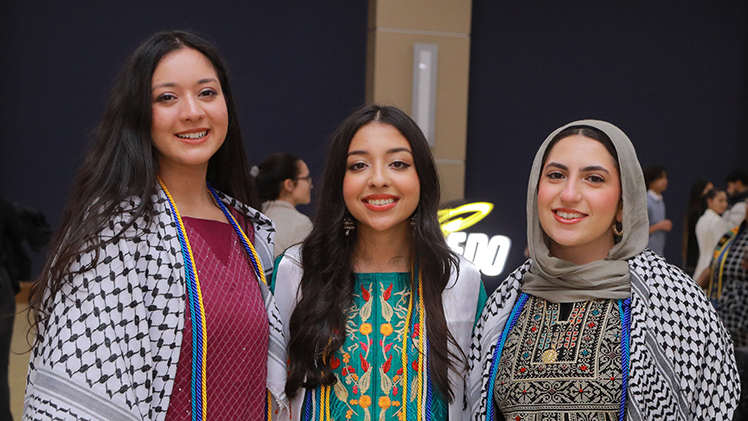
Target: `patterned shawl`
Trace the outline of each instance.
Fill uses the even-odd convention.
[[[159,188],[153,199],[155,216],[148,225],[139,219],[118,241],[108,243],[100,249],[98,263],[90,270],[70,277],[55,298],[55,304],[48,320],[39,332],[40,340],[34,348],[30,363],[24,408],[24,420],[58,419],[139,421],[165,419],[178,363],[185,309],[185,281],[184,264],[175,224],[164,192]],[[286,375],[283,329],[274,299],[267,286],[258,279],[269,322],[268,390],[274,395],[274,406],[287,407],[288,401],[284,391]],[[272,243],[274,235],[273,223],[259,212],[221,194],[221,200],[246,216],[255,228],[254,245],[269,279],[273,269]],[[129,220],[140,199],[133,198],[121,206],[121,213],[100,233],[101,239],[110,238]],[[70,272],[92,261],[97,251],[81,255]]]
[[[698,285],[680,270],[649,250],[628,260],[632,293],[629,395],[626,409],[627,419],[633,421],[664,420],[730,420],[737,403],[740,387],[731,341],[718,316]],[[520,286],[532,262],[528,261],[512,273],[489,298],[474,332],[470,351],[469,398],[472,408],[470,420],[486,421],[486,399],[493,399],[493,385],[488,384],[494,349],[508,317],[520,292]]]

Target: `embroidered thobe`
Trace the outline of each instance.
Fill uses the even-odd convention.
[[[621,314],[616,300],[598,300],[573,303],[568,319],[563,319],[559,313],[561,305],[536,297],[530,297],[519,316],[517,323],[507,337],[501,356],[494,388],[494,397],[498,407],[507,419],[556,421],[593,419],[604,421],[617,419],[620,408],[622,391],[621,340]]]
[[[631,284],[630,329],[630,370],[627,384],[626,419],[630,421],[658,420],[663,419],[674,420],[731,419],[739,396],[740,386],[731,341],[719,318],[699,286],[683,272],[648,249],[628,260]],[[493,357],[497,342],[519,295],[523,279],[532,262],[528,261],[509,275],[489,298],[474,331],[470,354],[471,361],[469,394],[472,404],[471,421],[487,421],[488,403],[493,402],[493,387],[487,384],[493,367]]]

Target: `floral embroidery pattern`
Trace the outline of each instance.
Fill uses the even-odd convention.
[[[389,278],[365,278],[357,283],[353,302],[349,310],[346,325],[346,342],[331,358],[331,367],[338,380],[334,387],[333,417],[337,415],[338,419],[370,421],[377,418],[381,421],[400,418],[406,399],[410,405],[415,404],[415,388],[409,384],[408,400],[402,396],[402,336],[405,326],[410,296],[409,274],[386,274]],[[421,329],[416,325],[409,330],[409,337],[417,339]],[[417,377],[409,373],[409,380]],[[414,367],[409,367],[409,372],[414,373]],[[446,417],[446,403],[443,410]],[[418,353],[411,349],[411,353]]]

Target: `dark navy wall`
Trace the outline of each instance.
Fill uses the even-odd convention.
[[[215,43],[228,63],[250,162],[254,164],[266,155],[281,150],[297,154],[308,163],[313,174],[319,174],[323,158],[322,143],[351,110],[364,102],[367,17],[366,1],[335,0],[322,2],[291,1],[211,2],[196,1],[68,2],[10,0],[0,2],[2,54],[0,69],[3,97],[0,106],[2,129],[0,136],[0,193],[10,199],[43,210],[52,223],[57,223],[72,179],[84,153],[89,131],[98,121],[114,76],[127,55],[145,38],[159,30],[182,29],[195,31]]]
[[[485,200],[497,204],[493,214],[469,230],[510,236],[514,244],[504,276],[524,260],[526,187],[531,162],[540,143],[557,127],[574,120],[588,118],[608,120],[623,129],[634,142],[642,165],[660,163],[669,168],[670,188],[664,193],[668,214],[675,226],[667,238],[666,257],[671,263],[682,265],[680,253],[683,219],[690,184],[699,176],[711,179],[722,188],[727,171],[738,165],[748,166],[748,4],[744,0],[636,2],[473,0],[467,157],[466,196],[468,201]]]
[[[690,182],[699,177],[709,177],[721,185],[729,168],[748,164],[748,6],[743,0],[602,3],[589,1],[512,1],[473,0],[466,192],[468,201],[485,200],[497,204],[491,215],[467,231],[507,235],[515,242],[504,274],[521,262],[525,241],[525,191],[530,162],[539,144],[556,127],[579,118],[602,118],[617,124],[633,139],[643,164],[663,163],[670,168],[671,185],[665,194],[668,212],[676,227],[668,239],[667,258],[678,265],[683,211]],[[195,30],[218,45],[231,69],[250,161],[254,163],[269,153],[284,149],[303,156],[316,176],[322,167],[322,142],[350,111],[364,101],[367,1],[338,0],[322,2],[228,2],[217,5],[198,1],[120,2],[61,2],[12,0],[0,2],[0,54],[2,133],[0,137],[0,195],[43,210],[53,223],[57,222],[72,178],[84,151],[88,131],[96,124],[117,68],[138,43],[159,29]]]

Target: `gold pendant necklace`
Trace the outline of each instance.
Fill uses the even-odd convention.
[[[556,362],[559,354],[557,350],[558,343],[560,338],[564,338],[570,333],[570,329],[575,325],[575,321],[577,317],[573,306],[567,324],[567,328],[563,330],[563,335],[561,334],[562,330],[558,330],[548,349],[545,350],[541,355],[541,361],[546,364],[551,364]],[[555,323],[557,324],[561,323],[557,316]],[[549,324],[549,330],[552,325],[553,324]],[[559,305],[559,313],[560,311],[560,303]]]
[[[541,358],[542,362],[546,364],[551,364],[557,361],[558,353],[555,349],[550,348],[548,349],[542,353]]]

